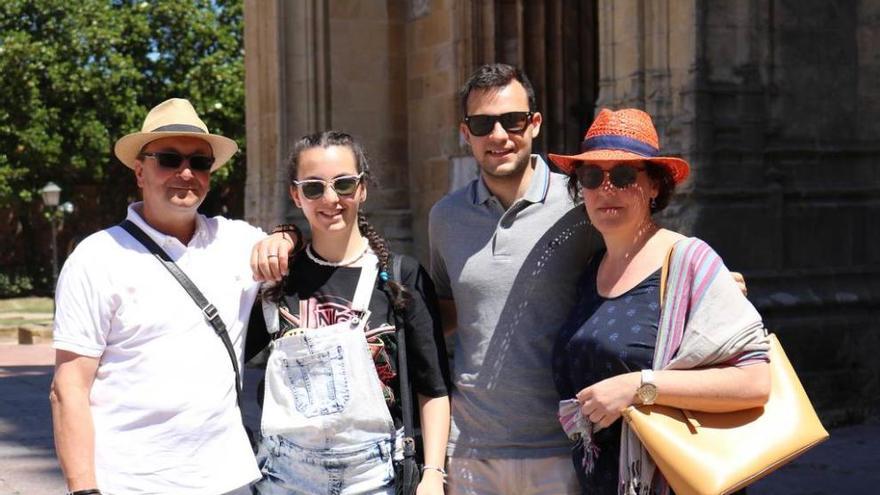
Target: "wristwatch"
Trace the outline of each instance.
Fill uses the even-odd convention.
[[[654,374],[653,370],[647,369],[641,370],[641,383],[636,392],[636,396],[641,405],[651,405],[655,403],[658,394],[658,390],[654,380]]]

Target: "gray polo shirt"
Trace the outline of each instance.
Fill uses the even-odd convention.
[[[574,206],[566,190],[566,176],[552,171],[540,157],[534,154],[535,171],[526,194],[505,210],[480,178],[441,199],[431,210],[429,224],[432,275],[439,297],[455,299],[458,321],[454,344],[452,415],[449,456],[483,458],[533,458],[567,454],[571,447],[557,420],[558,397],[552,377],[551,354],[555,337],[576,299],[576,282],[590,256],[596,251],[602,239],[589,225],[582,205]]]

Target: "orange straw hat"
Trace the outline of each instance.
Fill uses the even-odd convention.
[[[115,143],[114,152],[121,162],[130,168],[135,169],[135,161],[145,145],[152,141],[163,138],[181,136],[198,138],[208,142],[212,148],[215,160],[211,168],[212,172],[227,162],[237,152],[238,147],[235,141],[223,136],[210,133],[206,125],[199,117],[190,102],[186,99],[172,98],[161,103],[150,110],[144,121],[141,132],[132,133],[121,138]]]
[[[688,163],[681,158],[659,156],[659,141],[657,133],[650,116],[642,110],[630,108],[614,111],[607,109],[601,110],[586,133],[581,147],[582,153],[575,155],[564,155],[548,154],[549,159],[567,174],[572,173],[578,162],[599,163],[604,162],[647,161],[664,166],[670,173],[674,182],[678,185],[688,177],[690,168]]]

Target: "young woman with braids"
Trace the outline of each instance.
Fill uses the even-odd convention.
[[[309,223],[313,240],[292,258],[286,278],[263,294],[263,319],[272,342],[268,359],[258,459],[264,477],[254,486],[257,494],[310,494],[319,493],[364,494],[394,493],[393,457],[401,455],[399,441],[402,422],[398,376],[394,310],[403,317],[410,382],[418,398],[422,428],[425,466],[418,494],[443,494],[443,470],[450,415],[447,393],[448,369],[433,287],[427,274],[414,258],[393,253],[360,211],[372,178],[363,148],[349,134],[329,131],[305,136],[296,143],[289,159],[290,195]],[[400,280],[394,279],[393,258],[400,256]],[[252,319],[251,334],[259,332]]]

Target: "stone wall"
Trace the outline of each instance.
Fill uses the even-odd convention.
[[[244,0],[246,113],[247,143],[247,178],[245,190],[245,219],[251,223],[267,229],[283,220],[287,198],[283,176],[283,130],[287,117],[283,108],[284,94],[287,88],[283,77],[286,60],[285,49],[281,36],[283,21],[282,2],[278,0]]]
[[[880,347],[880,255],[875,247],[880,241],[880,173],[878,73],[879,2],[826,1],[673,1],[603,0],[600,4],[600,107],[637,106],[654,115],[664,149],[688,157],[694,173],[665,218],[668,224],[712,243],[731,268],[746,273],[751,297],[772,330],[777,331],[826,421],[831,423],[858,420],[880,406],[880,363],[873,356]]]
[[[708,240],[732,268],[746,274],[752,299],[781,338],[827,422],[857,420],[880,406],[880,362],[873,357],[880,345],[880,191],[880,50],[880,3],[876,0],[413,0],[310,0],[299,2],[245,0],[248,143],[247,219],[265,226],[298,217],[287,198],[283,159],[293,140],[302,134],[332,127],[342,128],[364,139],[383,189],[371,192],[369,206],[375,223],[398,247],[427,259],[427,214],[443,193],[475,176],[475,166],[459,136],[456,90],[480,63],[499,61],[521,65],[534,81],[546,123],[537,147],[573,152],[596,107],[640,107],[653,115],[665,151],[689,159],[693,175],[662,219],[671,227]]]
[[[428,2],[405,2],[411,5],[422,4],[422,10],[412,12],[406,26],[407,87],[406,100],[409,122],[407,133],[410,198],[412,207],[412,233],[415,244],[415,252],[426,264],[427,260],[427,221],[431,206],[448,191],[450,182],[450,165],[455,158],[466,154],[459,143],[456,91],[465,78],[460,56],[465,46],[461,41],[461,21],[463,2],[459,0],[435,0]]]
[[[294,221],[304,228],[307,224],[287,196],[287,174],[285,162],[294,142],[305,134],[331,129],[342,130],[352,134],[364,144],[371,162],[371,168],[378,187],[371,187],[367,208],[371,220],[399,250],[412,251],[411,220],[409,190],[407,127],[408,109],[400,95],[406,95],[406,43],[404,21],[406,13],[400,2],[361,1],[355,0],[287,2],[254,0],[246,3],[245,41],[248,97],[247,111],[249,163],[246,208],[248,221],[267,227],[282,222]]]
[[[414,253],[427,263],[427,218],[431,207],[440,197],[476,177],[476,165],[459,134],[460,111],[456,93],[475,68],[484,63],[500,61],[524,67],[535,85],[545,125],[535,147],[575,150],[592,114],[595,97],[595,31],[581,28],[595,22],[594,0],[550,0],[542,3],[523,0],[312,0],[297,2],[247,0],[245,4],[248,142],[247,220],[267,227],[285,220],[306,224],[287,198],[283,161],[294,139],[306,133],[329,128],[343,129],[363,139],[382,187],[371,192],[367,207],[375,224],[401,251]]]

